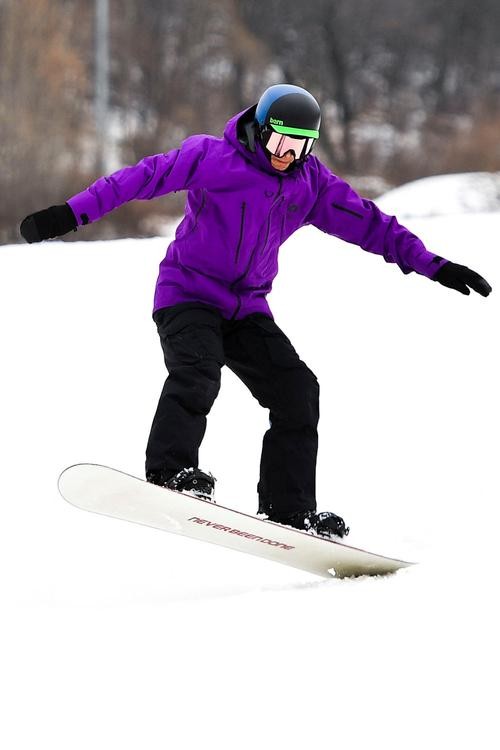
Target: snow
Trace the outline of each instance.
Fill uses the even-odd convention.
[[[145,442],[164,376],[161,352],[150,315],[155,278],[168,238],[98,242],[60,242],[0,247],[0,313],[2,322],[1,451],[3,462],[0,544],[2,627],[2,746],[17,750],[33,747],[103,749],[326,747],[398,749],[492,747],[498,745],[495,688],[499,668],[497,542],[499,523],[498,438],[499,411],[498,298],[500,213],[450,212],[445,181],[429,203],[430,191],[399,193],[398,211],[414,216],[405,222],[433,250],[484,275],[495,289],[489,298],[463,296],[415,274],[406,277],[384,261],[308,227],[295,234],[280,251],[281,270],[270,301],[276,319],[320,380],[322,392],[318,476],[318,508],[342,514],[352,529],[348,543],[420,563],[389,577],[325,581],[294,569],[147,528],[76,510],[61,499],[55,485],[60,471],[71,463],[93,460],[142,476]],[[233,375],[225,369],[221,392],[209,419],[200,465],[216,474],[219,502],[247,512],[255,511],[260,442],[268,417]]]
[[[500,211],[500,173],[471,172],[463,174],[449,174],[423,178],[390,190],[375,201],[380,208],[387,213],[396,215],[401,219],[450,215],[459,215],[465,213],[494,212]]]

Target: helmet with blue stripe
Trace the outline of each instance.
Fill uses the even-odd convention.
[[[275,154],[290,147],[295,153],[295,160],[300,163],[306,159],[319,136],[319,131],[321,120],[321,113],[319,105],[315,98],[306,90],[298,86],[287,84],[278,84],[270,87],[262,94],[257,105],[255,114],[256,134],[267,151]],[[275,134],[281,134],[281,141]]]

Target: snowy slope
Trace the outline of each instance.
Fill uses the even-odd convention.
[[[380,208],[387,213],[396,215],[402,219],[451,215],[456,215],[465,213],[494,212],[500,211],[500,173],[474,172],[476,173],[449,174],[423,178],[403,185],[387,192],[376,201]]]
[[[384,261],[309,228],[300,231],[282,248],[281,269],[271,301],[275,316],[320,380],[322,391],[318,477],[319,508],[341,512],[353,529],[349,541],[383,553],[420,560],[419,566],[386,578],[323,581],[305,573],[208,545],[74,510],[56,494],[58,471],[76,461],[97,461],[141,475],[146,438],[164,376],[161,352],[150,316],[154,280],[168,238],[92,243],[51,243],[0,247],[2,506],[0,533],[2,624],[1,684],[3,715],[0,743],[11,750],[39,747],[79,750],[194,748],[360,748],[493,747],[498,744],[495,691],[489,686],[498,676],[497,541],[499,522],[498,424],[500,363],[498,353],[500,213],[462,214],[406,221],[435,252],[482,272],[496,290],[488,299],[462,296],[414,274],[406,277]],[[247,512],[255,511],[259,452],[268,416],[229,371],[224,371],[222,389],[210,418],[200,463],[217,475],[219,501]]]

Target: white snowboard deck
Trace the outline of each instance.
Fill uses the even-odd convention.
[[[168,490],[112,468],[94,464],[77,464],[64,470],[58,480],[59,491],[65,500],[82,509],[220,545],[294,567],[326,578],[383,574],[392,573],[413,563],[378,555],[338,542],[325,539],[230,509],[186,494]]]

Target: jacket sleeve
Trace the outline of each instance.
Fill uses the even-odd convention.
[[[332,173],[318,161],[319,168],[318,197],[307,221],[325,232],[350,243],[356,244],[366,251],[383,256],[387,263],[396,263],[405,274],[415,271],[431,279],[447,260],[428,251],[420,239],[397,221],[396,217],[385,214],[370,200],[361,198],[347,183]]]
[[[202,136],[193,136],[185,140],[179,149],[146,157],[133,166],[128,166],[115,172],[111,175],[100,178],[86,189],[66,201],[74,213],[78,226],[96,221],[109,212],[127,202],[136,199],[147,200],[164,195],[170,192],[186,189],[195,189],[203,186],[203,163],[209,144]]]

